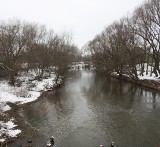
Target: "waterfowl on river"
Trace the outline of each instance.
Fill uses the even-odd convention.
[[[52,136],[47,142],[47,147],[52,147],[54,144],[54,137]]]

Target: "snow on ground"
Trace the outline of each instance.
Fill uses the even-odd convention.
[[[78,70],[76,69],[81,70],[82,70],[82,69],[90,67],[90,69],[94,67],[90,64],[88,62],[87,64],[83,62],[73,62],[72,65],[68,66],[71,68],[69,69]]]
[[[142,76],[141,71],[141,66],[139,63],[136,67],[138,71],[137,72],[139,80],[149,80],[160,81],[160,78],[159,80],[160,76],[160,74],[157,78],[153,72],[152,72],[154,67],[150,66],[148,66],[148,73],[146,74],[147,69],[147,65],[148,64],[144,63],[144,71]],[[112,72],[112,75],[118,75],[118,73],[116,72]],[[125,74],[122,75],[128,77],[130,76],[126,74]]]
[[[51,77],[44,79],[40,80],[42,81],[34,80],[35,73],[32,71],[28,72],[30,73],[21,73],[21,76],[17,77],[19,80],[21,85],[19,87],[17,86],[12,86],[7,83],[10,81],[5,80],[1,80],[0,83],[0,115],[1,115],[6,111],[10,110],[11,109],[9,105],[6,103],[14,103],[18,105],[34,101],[41,95],[42,91],[46,91],[52,88],[54,84],[55,74],[53,74],[52,72]],[[15,130],[14,128],[15,126],[13,122],[13,119],[9,120],[11,121],[5,122],[0,121],[0,142],[4,142],[6,138],[7,137],[3,137],[4,132],[5,132],[5,134],[4,136],[15,137],[22,131],[18,130]]]
[[[6,103],[9,102],[18,104],[22,104],[30,102],[36,100],[40,95],[42,91],[46,91],[52,88],[54,83],[55,76],[53,73],[50,78],[46,79],[42,79],[42,81],[34,80],[33,81],[30,79],[33,79],[32,74],[33,73],[28,73],[30,74],[24,74],[20,77],[18,78],[22,81],[21,86],[13,86],[9,85],[7,80],[0,81],[0,103],[3,103],[3,111],[8,110],[10,109]]]
[[[143,74],[143,75],[143,76],[139,74],[141,73],[138,73],[138,78],[141,80],[146,80],[144,79],[148,80],[146,79],[151,80],[156,80],[156,82],[159,77],[156,77],[155,74],[152,73],[152,76],[150,72],[149,71],[147,75],[145,71]]]
[[[1,125],[0,134],[0,142],[4,142],[6,138],[7,138],[10,137],[8,138],[13,137],[17,137],[18,134],[21,133],[21,130],[17,129],[13,129],[18,125],[16,125],[13,123],[14,119],[11,119],[7,122],[0,121],[0,127]]]
[[[152,72],[154,67],[150,66],[148,66],[148,74],[146,74],[147,67],[147,63],[144,63],[144,72],[142,76],[140,73],[141,66],[139,63],[136,67],[138,71],[139,69],[138,74],[138,78],[141,80],[146,80],[144,79],[148,80],[146,79],[150,80],[154,80],[157,81],[159,79],[159,75],[157,78],[154,73],[150,73]]]

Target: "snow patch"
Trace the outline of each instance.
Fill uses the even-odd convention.
[[[144,65],[144,71],[142,75],[141,70],[142,66],[139,64],[138,63],[136,67],[139,80],[149,80],[160,81],[159,78],[160,78],[160,74],[157,78],[156,75],[152,72],[154,67],[149,65],[147,67],[147,63],[144,63],[143,67]],[[113,72],[110,74],[115,75],[120,75],[116,72]],[[125,74],[122,75],[128,77],[130,76],[126,74]],[[148,67],[148,71],[147,69]]]
[[[7,122],[0,121],[0,128],[1,126],[0,133],[0,142],[4,142],[7,137],[17,137],[17,135],[21,133],[21,130],[17,129],[13,129],[18,125],[15,125],[13,121],[15,120],[13,119],[11,119]]]
[[[27,73],[24,72],[18,77],[17,78],[19,82],[17,85],[17,86],[12,86],[8,84],[10,82],[7,80],[1,80],[0,83],[0,114],[2,114],[6,111],[10,110],[11,109],[8,103],[14,103],[18,105],[34,101],[40,96],[43,91],[51,90],[55,83],[55,74],[53,73],[47,78],[40,81],[36,80],[34,80],[35,74],[35,72],[34,71],[30,71]],[[0,142],[4,142],[7,136],[10,137],[15,137],[22,131],[13,129],[13,128],[17,126],[14,124],[12,120],[9,121],[5,123],[1,121],[0,122],[0,128],[1,126],[0,133]],[[19,83],[20,85],[19,87],[18,85]],[[4,136],[6,137],[1,137]]]
[[[0,84],[0,103],[4,105],[0,105],[0,108],[2,112],[10,110],[10,108],[7,104],[8,102],[12,103],[21,104],[27,103],[33,101],[34,101],[40,96],[42,91],[46,91],[52,88],[55,83],[54,82],[55,76],[53,73],[50,78],[46,79],[42,79],[42,81],[34,80],[30,80],[34,78],[33,77],[34,73],[32,72],[25,74],[23,73],[21,77],[18,78],[22,81],[20,87],[16,86],[14,87],[8,84],[9,81],[5,80],[1,81]]]

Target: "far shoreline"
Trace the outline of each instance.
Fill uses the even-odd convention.
[[[113,74],[111,75],[110,76],[110,77],[125,81],[140,85],[140,86],[148,88],[151,90],[157,90],[155,91],[160,92],[160,82],[156,81],[158,80],[148,79],[142,79],[144,80],[141,79],[137,80],[137,81],[130,78],[126,76],[119,77],[119,75]]]

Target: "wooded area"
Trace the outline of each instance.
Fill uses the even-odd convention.
[[[129,75],[132,79],[137,80],[138,78],[138,69],[141,75],[143,75],[145,71],[148,75],[148,67],[151,66],[151,74],[155,74],[157,78],[160,73],[159,63],[160,61],[160,4],[159,0],[149,0],[139,7],[134,10],[132,17],[124,17],[107,27],[98,35],[91,41],[88,42],[84,47],[85,50],[88,51],[88,57],[95,67],[97,71],[104,72],[105,74],[109,74],[113,72],[117,72],[121,76],[125,74]],[[147,70],[144,71],[144,66],[147,65]],[[139,64],[141,68],[137,68],[137,64]]]
[[[49,73],[53,72],[57,75],[56,83],[59,77],[59,76],[63,76],[67,68],[79,55],[77,47],[72,43],[72,39],[70,35],[66,33],[61,35],[57,34],[52,30],[47,30],[45,26],[40,25],[26,22],[22,22],[19,20],[9,20],[8,22],[4,21],[0,23],[0,71],[1,69],[0,76],[2,78],[10,78],[10,84],[14,85],[16,81],[16,77],[19,72],[23,71],[27,72],[32,69],[36,73],[36,77],[39,81],[43,76],[45,70]]]

